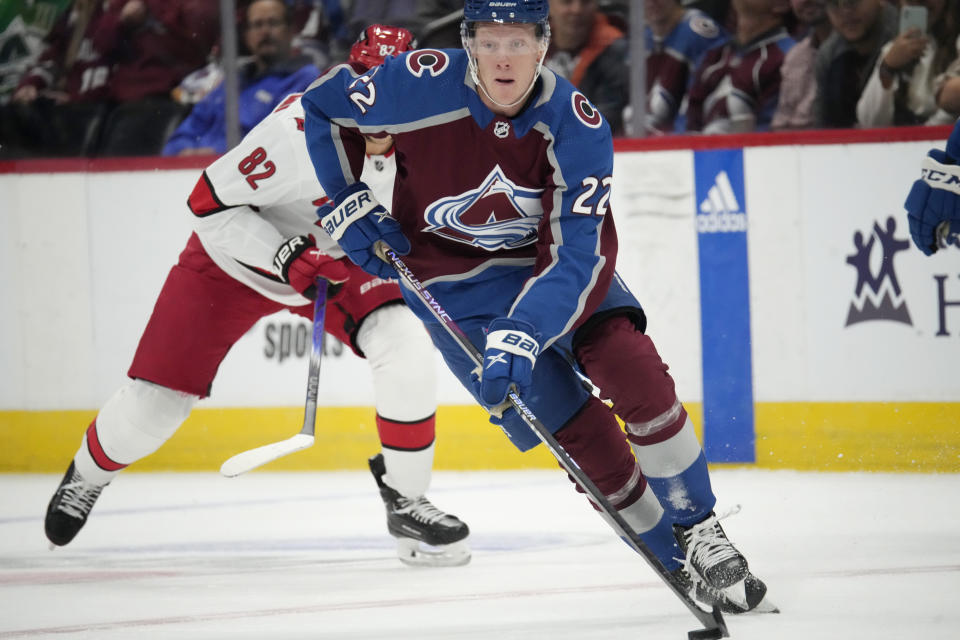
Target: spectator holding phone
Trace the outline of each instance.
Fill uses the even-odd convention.
[[[857,125],[863,127],[871,127],[928,124],[951,124],[957,117],[937,106],[937,81],[957,57],[957,39],[959,28],[956,6],[948,7],[948,0],[899,0],[900,7],[898,35],[884,44],[857,105]]]

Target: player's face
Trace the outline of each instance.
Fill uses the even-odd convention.
[[[536,36],[536,26],[531,24],[505,24],[484,23],[477,25],[470,52],[476,58],[479,81],[492,99],[502,105],[510,105],[521,99],[532,83],[543,52],[540,41]],[[511,116],[518,112],[523,105],[517,105],[508,109],[488,103],[488,107],[497,114]],[[481,91],[481,98],[487,101]]]

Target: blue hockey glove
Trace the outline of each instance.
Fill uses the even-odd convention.
[[[524,321],[504,317],[493,320],[488,328],[479,389],[480,401],[487,407],[495,407],[505,402],[510,385],[514,385],[521,396],[527,391],[532,381],[532,373],[539,351],[539,344],[535,337],[536,333],[533,325]]]
[[[957,159],[960,154],[960,124],[949,137],[946,152],[936,149],[931,150],[922,163],[921,178],[915,181],[904,205],[907,210],[911,236],[917,247],[926,255],[931,255],[941,248],[945,248],[948,242],[957,243],[956,237],[960,232],[960,168],[957,164]]]
[[[351,260],[368,273],[386,279],[399,277],[394,268],[376,255],[376,242],[382,241],[399,254],[404,255],[410,252],[410,243],[403,234],[399,225],[376,199],[365,183],[358,182],[347,187],[337,194],[334,199],[335,206],[324,205],[318,209],[317,214],[321,219],[321,225],[326,231],[343,249]]]

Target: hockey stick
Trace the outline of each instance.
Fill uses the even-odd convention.
[[[224,462],[219,472],[226,477],[235,477],[277,459],[298,451],[308,448],[314,444],[320,365],[322,352],[327,284],[325,279],[318,277],[316,281],[316,299],[314,305],[314,314],[311,349],[308,372],[306,397],[303,426],[300,432],[287,439],[271,443],[236,454]]]
[[[935,230],[935,243],[938,249],[945,249],[950,241],[954,239],[960,238],[960,228],[952,230],[950,221],[944,221],[939,223]]]
[[[573,459],[566,452],[546,427],[527,406],[515,390],[511,388],[507,397],[522,419],[537,435],[567,472],[603,511],[614,530],[627,544],[643,557],[651,567],[703,625],[703,629],[688,632],[688,640],[704,640],[728,637],[727,629],[720,610],[716,606],[709,612],[701,609],[670,573]],[[377,247],[378,256],[393,267],[407,286],[417,295],[434,317],[455,340],[478,368],[482,366],[483,356],[469,338],[394,251],[379,240]]]

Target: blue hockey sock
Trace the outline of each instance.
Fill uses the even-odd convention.
[[[712,491],[706,459],[702,450],[692,464],[678,474],[664,477],[646,476],[648,484],[659,500],[665,511],[665,518],[676,524],[689,526],[703,520],[714,508],[716,499]]]
[[[665,514],[654,528],[639,534],[640,538],[664,565],[669,573],[681,567],[681,560],[685,555],[679,547],[673,533],[672,524],[668,516]]]
[[[680,431],[663,441],[642,445],[632,442],[633,451],[648,484],[662,506],[668,519],[674,523],[687,526],[700,522],[713,510],[716,502],[711,486],[706,458],[688,416]]]

